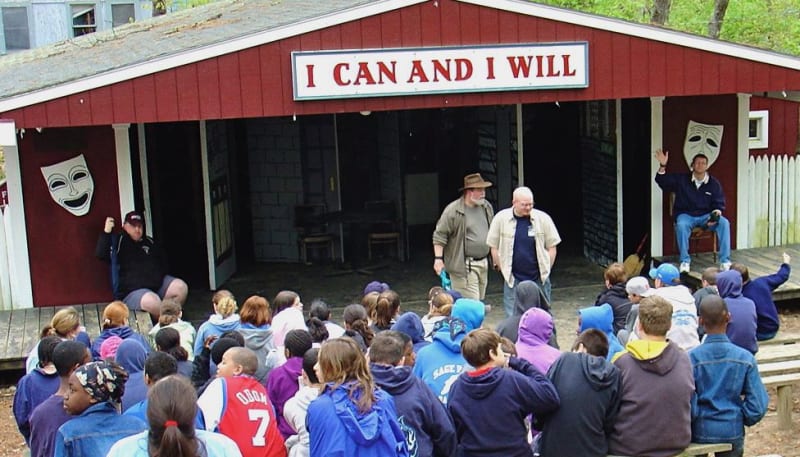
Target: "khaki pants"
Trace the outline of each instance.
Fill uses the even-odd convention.
[[[468,257],[465,261],[466,271],[463,276],[450,273],[451,284],[453,289],[459,292],[464,298],[468,298],[480,300],[484,299],[487,285],[488,273],[488,257],[481,260],[473,260]]]

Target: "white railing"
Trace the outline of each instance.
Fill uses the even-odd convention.
[[[744,202],[739,203],[748,205],[749,222],[749,247],[773,246],[800,242],[800,195],[800,167],[796,156],[772,156],[750,157],[748,165],[748,187]]]

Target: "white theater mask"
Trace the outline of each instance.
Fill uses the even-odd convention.
[[[684,154],[687,165],[691,168],[692,159],[698,154],[705,154],[708,158],[708,165],[709,167],[715,162],[719,155],[723,132],[723,125],[710,125],[698,123],[690,120],[687,127],[684,148]]]
[[[83,155],[81,154],[70,159],[52,165],[41,167],[42,173],[52,198],[59,205],[75,216],[83,216],[89,212],[94,188],[94,182]]]

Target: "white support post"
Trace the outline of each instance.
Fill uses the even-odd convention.
[[[114,131],[118,183],[119,201],[121,214],[117,220],[118,226],[122,225],[124,215],[135,209],[135,203],[132,176],[131,151],[130,147],[129,134],[130,124],[112,124]]]
[[[137,124],[139,155],[139,164],[144,205],[145,223],[146,234],[150,236],[156,236],[153,232],[152,213],[151,208],[149,188],[149,176],[147,163],[146,131],[144,124]]]
[[[623,169],[622,146],[622,106],[621,99],[615,100],[615,115],[616,157],[616,187],[617,237],[617,256],[618,262],[622,262],[624,258],[624,246],[623,201]]]
[[[749,132],[750,102],[751,94],[744,94],[737,94],[738,115],[737,138],[737,156],[736,160],[737,172],[737,181],[736,194],[737,208],[735,226],[736,224],[736,249],[742,249],[750,247],[749,231],[750,223],[749,205],[746,203],[751,196],[747,194],[748,184],[749,150]]]
[[[11,286],[11,309],[33,308],[31,278],[22,184],[20,158],[16,135],[16,129],[14,121],[2,120],[0,124],[0,141],[5,157],[6,177],[9,203],[5,211],[8,254],[9,279]]]
[[[518,186],[524,186],[524,139],[523,116],[522,104],[517,103],[516,106],[516,126],[517,148]]]
[[[651,255],[655,257],[663,255],[663,199],[661,190],[652,178],[651,181]],[[663,143],[663,107],[664,97],[651,97],[651,151],[647,151],[647,155],[652,155],[655,150],[662,147]],[[657,162],[651,158],[650,162],[651,166],[650,176],[653,178],[658,170]]]

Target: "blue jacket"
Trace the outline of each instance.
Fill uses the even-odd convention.
[[[115,406],[108,402],[102,402],[91,406],[78,416],[64,423],[57,431],[54,443],[54,457],[74,457],[105,456],[114,443],[125,437],[139,433],[147,429],[147,425],[135,417],[120,415]]]
[[[761,420],[767,411],[768,394],[761,380],[755,358],[745,350],[731,343],[726,335],[718,334],[708,334],[702,344],[689,352],[695,383],[695,392],[692,397],[691,405],[692,425],[692,441],[703,443],[735,441],[744,437],[744,426],[752,426]]]
[[[377,400],[373,404],[372,409],[364,414],[360,413],[349,396],[348,390],[350,386],[344,384],[334,389],[329,384],[321,395],[310,403],[306,420],[306,426],[310,436],[310,457],[380,457],[389,456],[408,457],[408,451],[404,435],[397,421],[397,415],[393,399],[385,391],[375,390]]]
[[[484,317],[485,309],[483,303],[477,300],[467,299],[459,299],[454,306],[450,318],[433,334],[433,342],[419,350],[413,369],[413,373],[425,382],[444,405],[447,405],[449,391],[459,374],[468,369],[469,365],[463,357],[461,353],[460,343],[468,332],[481,326]]]
[[[544,415],[557,409],[559,405],[559,397],[553,384],[531,364],[523,359],[512,357],[509,362],[511,369],[493,368],[481,373],[463,373],[453,385],[448,407],[456,427],[459,445],[459,455],[463,457],[475,456],[520,457],[532,457],[532,451],[527,440],[528,432],[524,420],[529,414]]]
[[[219,314],[213,314],[198,329],[194,343],[194,352],[195,356],[199,355],[202,351],[206,339],[210,336],[219,336],[229,331],[238,330],[241,325],[239,314],[233,314],[223,319]]]
[[[719,272],[717,278],[717,287],[720,295],[725,301],[731,316],[726,332],[731,342],[755,354],[759,350],[756,337],[757,323],[756,308],[754,302],[742,295],[742,281],[741,274],[734,270]]]
[[[410,457],[420,457],[437,456],[448,457],[454,454],[456,447],[456,438],[455,429],[451,419],[446,410],[433,393],[422,380],[413,375],[410,367],[393,367],[384,365],[370,364],[370,369],[376,384],[394,397],[400,427],[405,435]]]
[[[655,181],[664,192],[675,192],[673,211],[675,218],[680,214],[686,213],[692,216],[700,216],[709,213],[715,209],[725,210],[725,198],[721,185],[717,179],[708,174],[708,182],[697,188],[693,182],[691,173],[666,173],[664,174],[656,174]]]
[[[147,389],[144,379],[144,367],[147,356],[145,349],[136,341],[132,339],[127,339],[120,343],[115,359],[118,364],[127,371],[128,377],[125,383],[125,388],[121,403],[123,412],[133,405],[145,399],[147,395]]]
[[[416,353],[422,348],[431,343],[424,339],[425,331],[420,317],[416,313],[409,311],[399,316],[390,329],[401,332],[409,336],[412,340],[414,353]]]
[[[22,377],[18,383],[17,387],[13,400],[13,412],[19,431],[24,437],[28,445],[30,445],[30,417],[36,407],[58,390],[60,383],[60,379],[57,373],[49,374],[44,373],[40,368],[36,368],[31,372]]]
[[[742,295],[750,299],[755,303],[758,322],[757,327],[757,333],[769,333],[776,332],[779,328],[780,323],[776,306],[772,297],[772,292],[778,287],[787,281],[791,272],[791,267],[787,264],[782,264],[776,274],[774,274],[753,279],[744,284],[742,290]]]
[[[96,340],[92,343],[91,352],[93,360],[101,360],[100,351],[103,342],[108,338],[112,336],[117,336],[124,340],[131,338],[141,343],[147,353],[151,352],[151,348],[149,344],[143,336],[135,332],[130,326],[126,326],[122,327],[117,327],[103,330]]]
[[[608,339],[609,347],[607,361],[611,362],[614,356],[619,352],[623,351],[624,349],[615,334],[613,325],[614,321],[614,313],[610,304],[605,303],[600,306],[593,306],[584,308],[579,310],[580,322],[579,333],[592,328],[597,329],[605,333]]]

